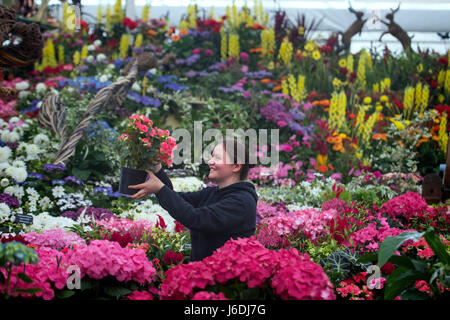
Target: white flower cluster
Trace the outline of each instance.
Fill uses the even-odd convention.
[[[11,156],[11,151],[9,147],[5,146],[6,147],[0,147],[0,177],[9,177],[15,180],[16,182],[21,183],[25,181],[28,176],[25,163],[23,161],[16,159],[10,164],[8,160]],[[9,185],[9,180],[2,179],[1,183],[3,187]]]
[[[206,185],[203,181],[196,177],[174,177],[176,178],[171,178],[171,181],[176,192],[192,192],[197,191],[205,187],[206,187]]]
[[[0,223],[6,222],[9,221],[13,222],[15,219],[13,215],[11,215],[11,211],[10,207],[6,204],[4,203],[0,203]]]
[[[139,202],[133,204],[132,209],[123,212],[119,214],[119,217],[124,218],[130,219],[134,221],[143,220],[151,221],[155,226],[159,221],[159,217],[156,215],[160,215],[163,219],[165,224],[167,225],[166,230],[169,232],[173,233],[175,229],[175,221],[169,214],[169,213],[158,204],[154,204],[151,200],[147,200]]]
[[[305,205],[301,203],[292,203],[287,205],[288,210],[292,212],[297,211],[313,209],[315,209],[319,211],[322,209],[320,208],[316,208],[311,206]]]
[[[55,217],[51,216],[48,212],[43,212],[38,215],[33,216],[33,224],[25,226],[26,232],[36,232],[40,233],[47,230],[54,229],[62,229],[70,227],[76,224],[72,219],[64,217]]]
[[[63,186],[57,186],[52,189],[52,193],[54,197],[58,199],[56,204],[62,212],[67,210],[74,209],[81,207],[85,207],[92,206],[92,201],[84,199],[84,195],[80,193],[70,193],[66,194]]]
[[[9,186],[5,188],[3,192],[13,196],[20,200],[21,200],[24,195],[24,190],[22,186],[15,185],[13,186]]]

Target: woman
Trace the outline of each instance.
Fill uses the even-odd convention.
[[[250,166],[248,162],[248,149],[235,139],[230,141],[224,141],[216,146],[208,163],[210,168],[209,178],[216,183],[218,187],[208,187],[196,192],[175,192],[170,180],[162,168],[160,163],[156,166],[154,172],[148,171],[150,177],[145,183],[128,187],[132,189],[141,189],[134,195],[130,197],[134,199],[140,199],[154,192],[160,204],[172,217],[190,230],[191,238],[191,261],[199,261],[211,254],[231,238],[244,237],[249,237],[254,234],[256,225],[256,207],[258,198],[254,185],[246,181]],[[244,161],[235,160],[245,153]],[[227,146],[233,145],[232,152],[227,152]],[[242,154],[238,152],[244,150]]]

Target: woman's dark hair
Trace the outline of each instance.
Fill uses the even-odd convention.
[[[222,144],[232,163],[235,164],[242,164],[242,167],[239,173],[241,181],[247,179],[248,175],[249,169],[254,167],[254,164],[250,164],[249,157],[249,151],[246,145],[242,143],[236,138],[232,139],[224,140]]]

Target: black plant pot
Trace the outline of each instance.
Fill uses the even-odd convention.
[[[139,189],[129,189],[127,186],[140,184],[145,182],[147,178],[147,172],[142,170],[133,169],[133,168],[122,167],[121,172],[121,177],[119,187],[119,192],[123,194],[132,195],[139,191]]]

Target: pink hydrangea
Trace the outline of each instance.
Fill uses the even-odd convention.
[[[54,249],[43,247],[36,249],[39,259],[38,265],[26,265],[25,269],[23,264],[12,268],[11,283],[17,284],[15,289],[22,289],[39,288],[42,290],[34,294],[28,293],[15,293],[11,295],[14,297],[20,296],[22,297],[29,298],[33,296],[41,298],[45,300],[51,300],[55,296],[53,288],[62,289],[65,287],[68,275],[66,270],[64,267],[58,266],[57,258],[61,259],[63,254]],[[24,272],[34,281],[31,283],[26,283],[17,277],[20,272]],[[0,284],[0,292],[5,293],[6,289],[6,284]],[[6,272],[2,269],[0,270],[6,277]]]
[[[4,119],[5,120],[10,117],[16,115],[17,113],[16,109],[17,103],[16,101],[4,102],[4,101],[0,99],[0,118]]]
[[[213,292],[203,291],[198,291],[192,298],[192,300],[228,300],[225,296],[223,292],[220,292],[217,294]]]
[[[129,300],[153,300],[153,296],[150,292],[144,291],[140,291],[136,290],[127,296],[128,301]]]
[[[81,246],[69,251],[65,254],[65,258],[68,265],[77,265],[80,269],[81,277],[87,276],[93,279],[101,279],[107,276],[112,276],[121,282],[135,281],[141,284],[150,283],[156,272],[151,262],[147,259],[145,251],[141,249],[122,248],[119,243],[105,240],[93,240],[89,245]]]
[[[349,208],[347,202],[341,199],[335,198],[328,200],[323,203],[322,204],[322,210],[326,211],[327,210],[334,209],[340,214],[341,214],[345,213],[348,209]]]
[[[404,194],[393,198],[384,203],[381,208],[381,211],[387,213],[389,217],[393,218],[398,217],[403,217],[407,219],[422,214],[429,208],[424,198],[420,195],[416,193],[412,192],[408,192]]]
[[[52,230],[47,230],[40,234],[33,232],[28,233],[23,235],[24,239],[28,242],[39,246],[43,246],[58,250],[69,247],[78,246],[85,244],[85,240],[80,237],[75,233],[71,232],[66,232],[61,229],[50,229]]]
[[[153,227],[154,227],[153,223],[147,220],[140,220],[134,221],[130,219],[105,219],[97,221],[97,224],[102,226],[111,231],[116,231],[120,233],[126,233],[130,235],[133,242],[134,241],[139,240],[143,238],[144,233],[150,233]]]
[[[274,217],[270,217],[262,220],[261,223],[267,226],[259,230],[263,230],[263,233],[258,233],[258,240],[264,244],[268,244],[267,238],[268,239],[273,242],[275,237],[290,234],[298,231],[304,233],[306,237],[314,241],[329,234],[328,223],[338,216],[338,212],[334,209],[323,211],[319,211],[315,209],[307,209],[278,215]]]
[[[301,255],[296,249],[292,248],[289,250],[282,249],[277,252],[278,264],[275,274],[272,279],[271,284],[275,293],[283,299],[288,300],[332,300],[336,299],[334,292],[334,288],[328,277],[321,267],[321,266],[311,261],[307,254]]]
[[[405,230],[397,228],[391,228],[387,222],[387,218],[380,218],[381,227],[377,228],[377,221],[370,222],[366,227],[355,232],[350,235],[351,240],[353,244],[354,249],[359,246],[362,251],[376,251],[379,249],[379,245],[383,242],[386,237],[391,236],[396,236],[406,231],[416,231],[411,229]]]
[[[334,299],[333,286],[320,266],[312,262],[307,255],[300,255],[296,249],[274,251],[266,248],[253,237],[247,238],[230,239],[210,256],[202,260],[184,265],[179,265],[168,270],[166,274],[166,278],[161,285],[161,300],[178,299],[185,299],[205,297],[206,293],[199,293],[205,288],[216,284],[225,285],[231,281],[246,283],[249,288],[256,287],[266,290],[269,286],[283,299]]]

